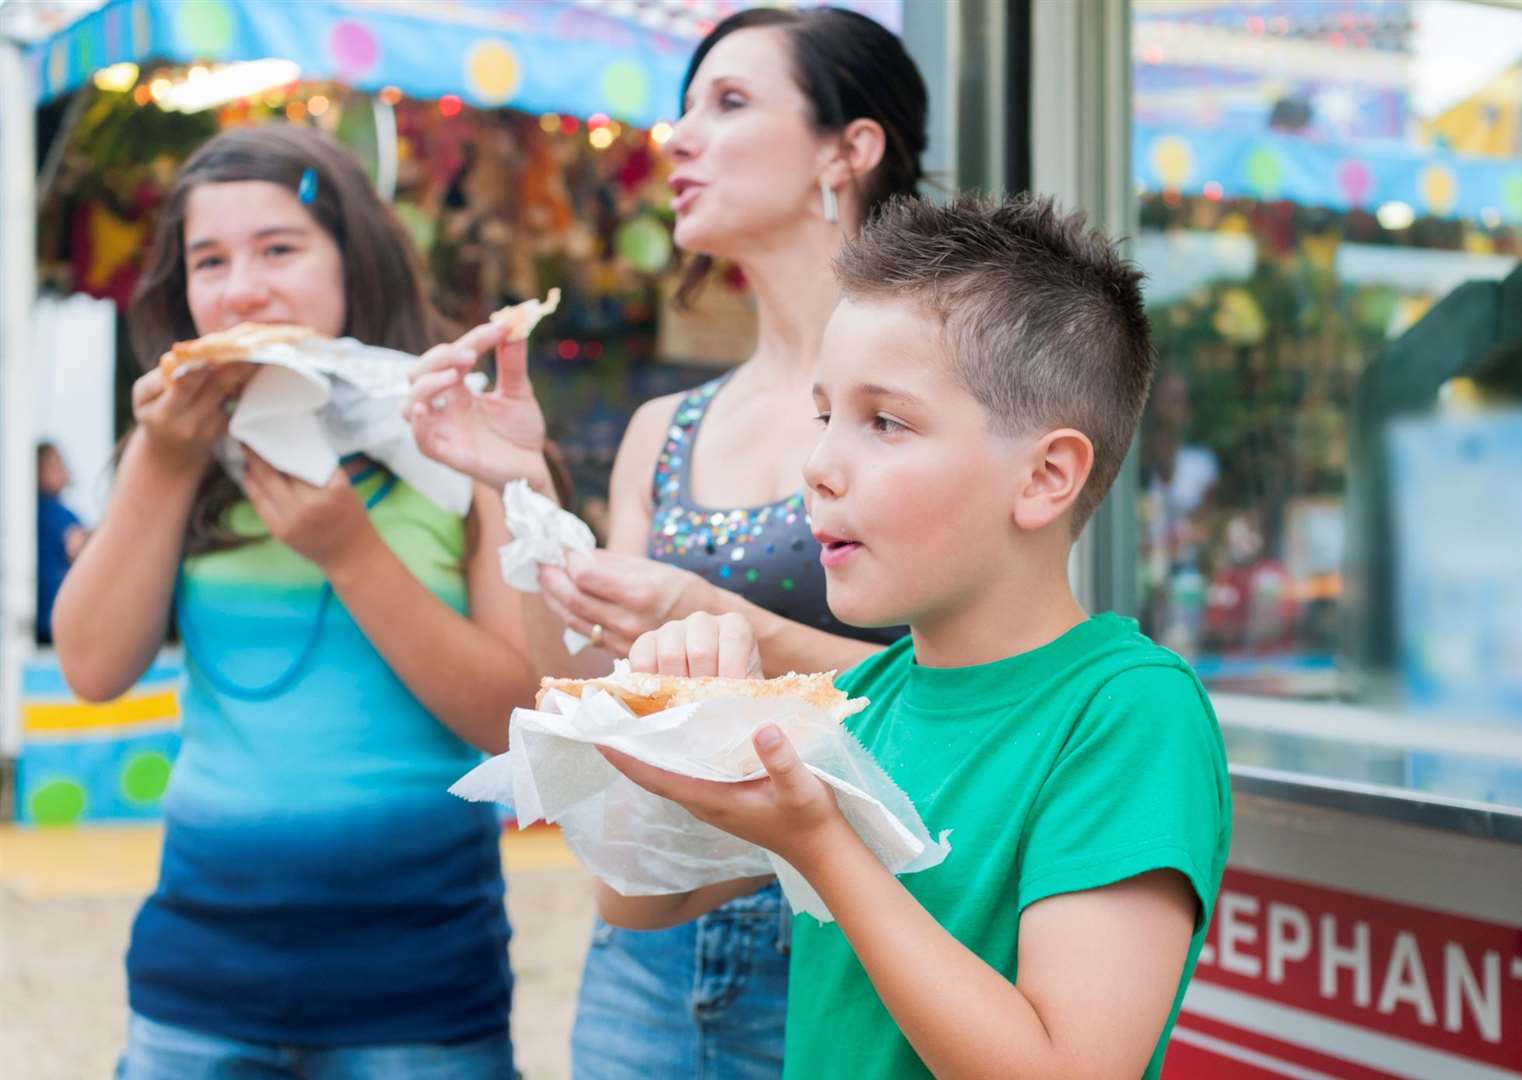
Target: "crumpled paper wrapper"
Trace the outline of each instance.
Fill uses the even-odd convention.
[[[471,480],[422,454],[400,409],[410,390],[406,371],[419,359],[403,352],[365,345],[351,338],[319,339],[264,347],[248,361],[261,366],[240,396],[217,456],[226,469],[240,484],[246,467],[246,445],[279,470],[316,486],[326,484],[344,455],[361,452],[386,466],[445,511],[463,517],[471,503]]]
[[[752,734],[763,722],[776,722],[793,743],[807,767],[833,788],[841,812],[874,854],[896,875],[938,866],[950,853],[949,830],[933,840],[910,801],[845,728],[820,709],[795,699],[720,698],[637,717],[613,696],[594,689],[583,699],[552,690],[536,710],[517,708],[511,717],[509,752],[484,762],[451,787],[451,793],[467,800],[506,803],[514,808],[520,829],[540,819],[558,824],[570,849],[591,873],[625,896],[671,894],[742,877],[776,874],[793,909],[831,922],[827,906],[802,876],[777,855],[701,822],[675,803],[646,792],[616,770],[595,748],[602,744],[669,771],[703,779],[737,783],[766,775],[751,745]]]
[[[596,549],[596,538],[589,526],[575,515],[558,506],[553,500],[534,491],[524,479],[508,483],[503,494],[507,527],[515,538],[499,550],[503,579],[515,589],[527,592],[539,592],[537,576],[539,565],[565,566],[567,551],[591,552]],[[563,636],[565,646],[570,655],[577,655],[589,642],[585,636],[567,627]]]

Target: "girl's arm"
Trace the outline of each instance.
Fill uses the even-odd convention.
[[[389,666],[425,708],[461,738],[486,751],[498,754],[507,748],[511,709],[531,702],[538,682],[524,655],[517,602],[501,578],[496,551],[506,539],[500,500],[477,484],[470,518],[474,540],[466,568],[471,617],[460,616],[417,579],[375,530],[342,469],[321,489],[282,474],[251,453],[246,487],[254,507],[275,538],[317,564],[334,588],[336,595]]]
[[[167,382],[156,369],[141,377],[133,387],[133,406],[138,425],[128,439],[105,518],[65,578],[53,610],[54,639],[61,669],[73,692],[88,701],[108,701],[127,691],[149,666],[165,638],[186,525],[199,482],[211,462],[211,448],[227,429],[226,403],[250,376],[247,364],[202,369]]]

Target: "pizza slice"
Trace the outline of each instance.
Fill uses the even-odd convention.
[[[535,703],[537,709],[549,691],[558,690],[578,698],[590,689],[601,690],[618,699],[636,715],[645,716],[678,706],[725,698],[740,697],[756,699],[794,699],[819,709],[838,722],[861,711],[867,704],[866,699],[853,699],[833,685],[835,671],[802,675],[794,673],[771,679],[667,676],[623,670],[602,678],[584,679],[543,678]]]
[[[178,342],[162,355],[158,367],[166,377],[174,377],[178,371],[192,367],[248,361],[273,346],[290,346],[313,340],[328,340],[325,336],[307,327],[290,324],[242,323],[229,329],[208,334],[194,340]]]

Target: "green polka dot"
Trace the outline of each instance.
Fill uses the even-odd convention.
[[[747,582],[753,583],[759,579],[759,573],[756,569],[751,569],[746,572],[745,577]]]
[[[233,36],[233,23],[231,14],[222,0],[187,0],[177,9],[176,28],[185,45],[198,54],[205,56],[217,56],[223,54],[230,46]]]
[[[1503,189],[1503,200],[1509,213],[1514,220],[1522,220],[1522,173],[1515,173],[1508,176],[1504,182]]]
[[[615,249],[622,258],[637,270],[647,273],[654,273],[664,269],[671,258],[673,250],[670,235],[665,226],[652,216],[645,213],[621,226],[615,234]]]
[[[630,118],[644,110],[649,94],[649,82],[644,70],[636,61],[620,60],[609,65],[602,75],[601,86],[610,112]]]
[[[1246,168],[1249,183],[1256,194],[1263,198],[1272,198],[1278,194],[1283,172],[1282,163],[1277,153],[1270,147],[1263,146],[1254,150],[1249,157]]]
[[[72,824],[82,815],[87,802],[85,788],[75,781],[59,779],[46,783],[33,792],[28,803],[29,814],[33,821],[38,825],[55,826]]]
[[[781,588],[785,591],[792,591],[795,587],[795,583],[793,579],[789,578],[786,578],[781,581]]]
[[[79,33],[74,42],[75,64],[76,70],[86,75],[92,73],[97,66],[95,51],[95,42],[93,36],[87,33]]]
[[[166,788],[171,768],[170,758],[158,751],[143,751],[129,759],[121,773],[121,791],[128,801],[140,804],[154,803],[161,799]]]

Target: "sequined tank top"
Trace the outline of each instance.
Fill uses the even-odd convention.
[[[864,629],[841,624],[829,611],[819,545],[811,533],[802,490],[778,502],[750,508],[720,509],[697,506],[692,499],[689,483],[692,449],[711,400],[727,379],[727,375],[695,388],[677,406],[656,464],[653,483],[653,513],[649,555],[657,560],[679,566],[779,616],[835,634],[865,641],[889,643],[903,635],[904,628]]]

